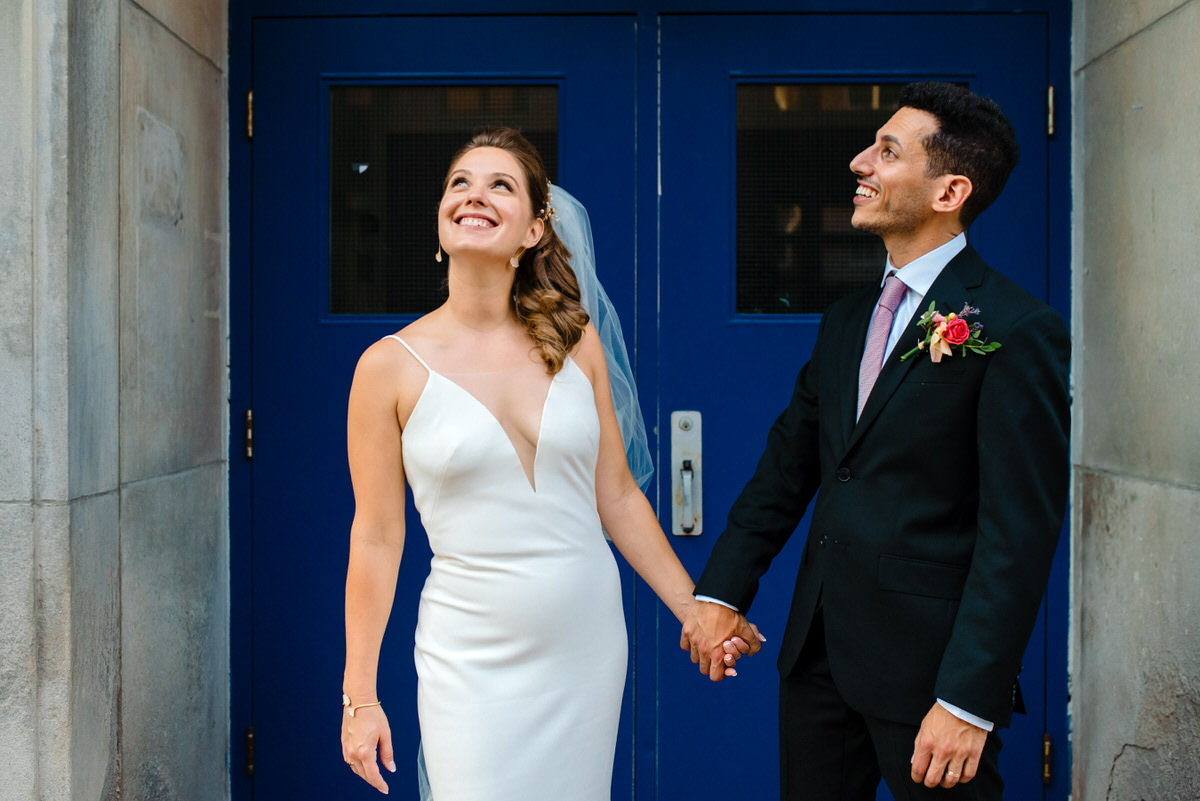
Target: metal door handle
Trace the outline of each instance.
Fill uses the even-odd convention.
[[[681,518],[681,528],[683,533],[691,534],[695,527],[695,519],[693,499],[693,479],[694,475],[691,459],[685,459],[682,464],[681,475],[683,498],[683,512]]]

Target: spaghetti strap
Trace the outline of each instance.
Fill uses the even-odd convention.
[[[394,334],[391,334],[384,337],[393,339],[401,344],[428,372],[433,373],[432,369],[425,361],[405,340]]]

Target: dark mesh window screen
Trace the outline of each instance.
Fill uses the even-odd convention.
[[[741,314],[785,314],[822,313],[834,299],[880,278],[886,252],[879,237],[859,232],[850,227],[856,185],[848,166],[854,156],[874,141],[876,130],[895,112],[900,84],[739,84],[737,91],[737,213],[736,230],[737,312]]]
[[[551,180],[557,180],[558,148],[558,87],[543,85],[335,86],[331,88],[329,312],[333,314],[423,314],[444,302],[445,264],[433,260],[437,247],[436,214],[449,159],[478,129],[495,124],[519,128],[542,154]]]

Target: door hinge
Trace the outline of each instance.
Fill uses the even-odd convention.
[[[1042,781],[1044,785],[1050,785],[1052,776],[1051,769],[1052,741],[1051,734],[1043,734],[1042,741]]]
[[[245,414],[244,429],[244,440],[245,458],[250,461],[253,458],[254,446],[254,423],[252,409],[247,409]]]
[[[254,739],[254,727],[247,727],[245,745],[246,773],[248,777],[253,777],[254,771],[255,746]]]
[[[1047,135],[1052,137],[1055,133],[1055,93],[1053,85],[1049,85],[1047,89]]]
[[[246,128],[247,132],[247,138],[253,140],[253,134],[254,117],[253,112],[253,89],[247,91],[247,124]]]

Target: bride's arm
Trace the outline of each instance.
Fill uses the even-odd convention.
[[[376,679],[381,643],[392,605],[405,534],[401,431],[397,416],[397,374],[395,354],[386,343],[377,343],[365,352],[357,367],[349,398],[347,432],[348,456],[356,509],[351,528],[345,599],[346,655],[343,691],[352,706],[377,702]],[[342,711],[343,757],[360,776],[382,792],[388,792],[375,756],[394,772],[390,730],[381,706],[359,708],[353,716]]]
[[[623,442],[613,407],[604,350],[595,331],[590,324],[573,357],[591,379],[601,431],[596,480],[597,506],[601,521],[619,551],[682,624],[699,602],[692,595],[694,584],[671,547],[650,504],[630,473]],[[722,648],[728,656],[718,655],[721,648],[714,649],[708,674],[714,681],[725,675],[737,675],[731,666],[741,654],[759,652],[762,640],[756,630],[739,615],[738,634],[731,645]],[[693,662],[698,662],[700,655],[691,647]],[[691,646],[681,641],[681,646],[687,649]]]
[[[692,595],[694,584],[667,541],[651,506],[630,473],[617,420],[613,409],[603,348],[593,327],[589,325],[573,356],[592,383],[600,427],[600,441],[596,477],[597,508],[602,522],[620,553],[681,622],[695,601]]]

